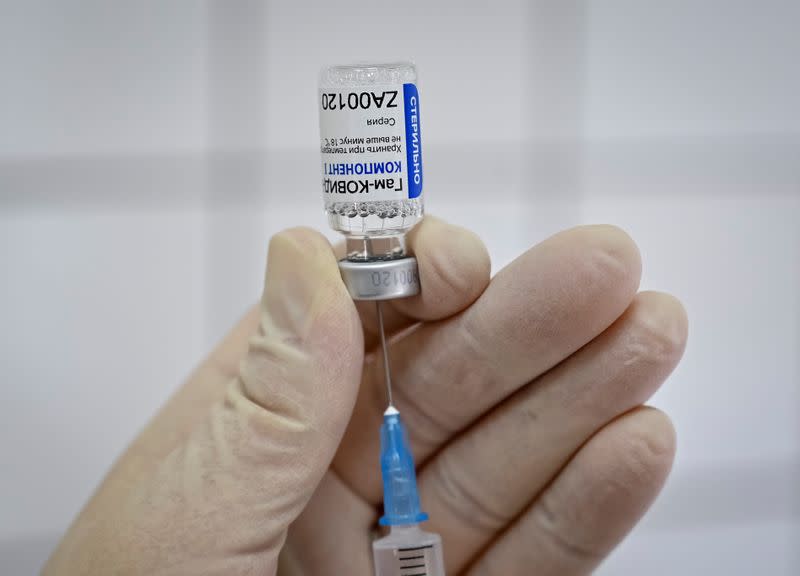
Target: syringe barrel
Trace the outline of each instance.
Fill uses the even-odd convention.
[[[393,526],[388,535],[373,542],[373,553],[376,576],[400,576],[413,574],[423,576],[445,576],[441,539],[439,535],[421,530],[416,524],[407,526]]]

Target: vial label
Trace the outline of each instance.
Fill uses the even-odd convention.
[[[320,89],[320,145],[322,160],[322,188],[325,196],[357,201],[389,201],[418,198],[422,192],[422,159],[418,93],[415,83],[407,84]]]

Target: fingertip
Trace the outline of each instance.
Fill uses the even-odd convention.
[[[436,320],[450,316],[466,308],[482,294],[489,282],[491,265],[488,251],[482,241],[474,232],[428,215],[413,231],[408,236],[409,249],[417,256],[422,292],[417,296],[396,301],[395,305],[401,312],[420,320]]]
[[[267,277],[278,268],[283,272],[293,272],[304,275],[311,285],[327,284],[335,284],[345,292],[338,266],[338,260],[334,248],[325,236],[316,230],[306,227],[292,227],[284,230],[276,234],[270,239],[267,262]]]
[[[350,319],[357,325],[357,317],[353,303],[341,279],[336,258],[331,245],[321,233],[307,227],[298,227],[285,230],[273,236],[270,241],[262,306],[263,321],[267,320],[303,338],[309,337],[311,328],[319,319],[330,318],[331,323],[344,322]]]
[[[667,293],[652,291],[639,292],[627,313],[631,316],[637,329],[637,337],[639,342],[647,342],[649,348],[652,361],[667,364],[672,368],[677,364],[684,352],[688,336],[688,317],[682,303],[675,297]]]
[[[676,451],[677,439],[676,429],[670,417],[659,409],[649,406],[642,406],[635,409],[631,414],[635,417],[629,421],[631,436],[637,440],[642,446],[649,458],[659,460],[671,466]]]
[[[319,258],[336,263],[336,258],[332,246],[325,236],[310,227],[299,226],[282,230],[270,238],[268,253],[268,263],[271,258],[285,254],[298,259],[298,263],[302,260]]]
[[[608,473],[617,478],[630,490],[652,495],[653,499],[665,482],[672,468],[676,451],[676,432],[671,419],[662,411],[649,406],[638,406],[605,426],[590,443],[596,446],[595,458],[606,458],[615,464],[609,466]]]
[[[641,277],[642,267],[641,253],[633,238],[623,229],[613,225],[604,224],[582,226],[568,230],[563,234],[576,236],[580,239],[576,244],[586,250],[593,250],[597,258],[598,265],[602,267],[605,273],[615,278],[632,296],[638,288]]]

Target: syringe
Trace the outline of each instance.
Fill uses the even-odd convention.
[[[418,525],[429,517],[420,508],[413,457],[410,450],[407,435],[398,411],[392,403],[391,378],[381,304],[376,302],[377,314],[382,346],[386,386],[389,405],[385,412],[380,432],[381,444],[381,464],[384,492],[384,514],[379,521],[381,525],[389,527],[389,535],[372,542],[376,576],[445,576],[440,535],[422,531]]]
[[[346,236],[346,257],[339,262],[342,278],[353,300],[376,300],[384,363],[388,402],[381,429],[381,464],[384,488],[384,514],[379,523],[390,528],[388,535],[373,542],[376,576],[444,576],[441,540],[438,535],[422,531],[418,524],[428,518],[420,509],[414,464],[404,427],[392,399],[391,376],[380,301],[415,296],[421,291],[417,260],[406,252],[405,234],[423,218],[423,170],[419,96],[416,67],[406,62],[328,67],[320,73],[319,96],[321,169],[323,197],[329,225]]]

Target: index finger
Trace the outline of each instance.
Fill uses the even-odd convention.
[[[391,343],[392,376],[395,405],[402,411],[415,457],[422,462],[481,415],[594,339],[616,320],[632,302],[638,286],[641,266],[637,247],[624,231],[608,226],[590,226],[565,231],[532,248],[498,273],[475,303],[463,312],[440,322],[427,323]],[[379,451],[379,438],[372,431],[379,430],[386,402],[380,361],[365,365],[360,395],[333,466],[348,485],[371,502],[378,502],[381,492],[380,477],[373,472]]]
[[[436,321],[452,316],[465,309],[481,295],[488,285],[490,276],[490,261],[487,249],[477,235],[462,227],[450,224],[438,218],[426,216],[424,220],[410,231],[406,239],[409,250],[417,259],[422,290],[417,296],[387,301],[382,304],[386,331],[389,335],[400,331],[420,321]],[[361,317],[365,338],[365,349],[369,350],[377,345],[379,337],[375,303],[368,301],[360,301],[355,304]],[[343,246],[337,246],[337,254],[344,255]]]

